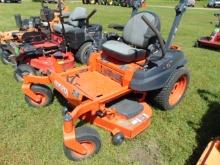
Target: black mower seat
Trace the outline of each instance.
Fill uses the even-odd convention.
[[[79,27],[75,27],[71,25],[65,24],[64,25],[65,33],[72,32],[73,32],[78,29],[81,29]],[[62,25],[60,24],[58,24],[54,26],[54,30],[59,33],[62,33]]]
[[[108,56],[120,61],[130,63],[128,62],[133,62],[137,61],[142,60],[146,57],[146,51],[147,47],[151,44],[151,39],[156,36],[155,35],[152,31],[141,18],[143,15],[148,18],[148,19],[151,23],[153,25],[160,31],[160,20],[158,16],[154,13],[147,11],[145,12],[141,12],[137,14],[130,18],[130,19],[124,27],[123,32],[123,42],[121,42],[113,40],[108,41],[103,44],[103,53],[104,53]],[[133,47],[129,46],[132,45]]]
[[[122,42],[111,40],[112,41],[108,41],[103,44],[103,50],[104,54],[120,61],[125,62],[127,63],[141,60],[145,59],[146,55],[146,51],[142,49],[138,49],[130,46]]]
[[[74,11],[69,14],[68,20],[65,24],[64,22],[64,28],[66,33],[75,31],[76,30],[80,28],[80,24],[81,22],[85,22],[86,19],[88,15],[87,12],[86,8],[80,7],[76,7]],[[54,26],[54,30],[59,33],[62,33],[62,24],[58,24]]]

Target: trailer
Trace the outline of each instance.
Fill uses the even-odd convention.
[[[21,0],[0,0],[1,3],[21,3],[23,1]]]

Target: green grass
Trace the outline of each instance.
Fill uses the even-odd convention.
[[[153,122],[149,129],[133,139],[127,141],[119,147],[112,145],[109,132],[96,128],[100,133],[102,140],[102,149],[95,157],[75,164],[159,164],[195,164],[204,147],[212,137],[220,135],[219,124],[220,126],[220,78],[219,74],[220,68],[220,57],[219,52],[203,49],[197,49],[192,47],[194,41],[200,36],[209,35],[214,26],[208,22],[216,20],[213,16],[214,11],[188,10],[183,19],[175,40],[176,44],[180,45],[188,60],[188,67],[191,72],[191,82],[186,96],[182,103],[172,111],[166,112],[154,109]],[[62,136],[62,117],[61,113],[62,107],[56,99],[51,106],[41,109],[35,109],[30,107],[25,103],[23,95],[21,91],[21,84],[16,82],[13,77],[13,68],[0,64],[0,131],[0,164],[31,164],[35,165],[44,164],[74,164],[63,155]],[[39,14],[40,3],[25,2],[19,5],[11,4],[0,4],[0,31],[14,29],[15,25],[13,15],[19,13],[25,16],[35,15]],[[92,21],[103,25],[106,31],[110,31],[106,26],[111,23],[125,23],[129,16],[130,9],[126,8],[93,5],[84,5],[90,9],[97,8],[98,10]],[[159,14],[162,22],[162,32],[165,38],[167,36],[174,16],[174,10],[162,8],[150,8],[148,9]],[[83,6],[79,3],[68,3],[72,8],[76,6]],[[149,1],[150,4],[157,4],[157,2]],[[172,1],[168,3],[174,4]]]

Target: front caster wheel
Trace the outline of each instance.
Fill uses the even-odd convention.
[[[167,82],[164,87],[158,90],[153,91],[149,93],[150,101],[159,108],[165,110],[169,110],[174,108],[183,98],[185,94],[188,87],[189,82],[190,78],[189,72],[186,68],[182,67],[174,71]]]
[[[118,133],[116,134],[112,137],[112,141],[114,145],[119,145],[123,143],[125,139],[124,135],[122,133]]]
[[[82,126],[84,127],[80,127],[76,128],[76,138],[79,143],[84,146],[87,151],[87,154],[84,155],[76,152],[68,148],[64,145],[64,152],[67,158],[74,161],[79,161],[93,156],[93,155],[98,153],[101,147],[101,141],[99,135],[96,130],[93,129],[88,127]]]
[[[35,100],[33,100],[29,97],[25,95],[25,100],[30,106],[35,107],[43,107],[48,106],[51,102],[52,104],[53,98],[53,94],[50,88],[46,86],[42,85],[33,85],[32,84],[31,89],[34,93],[40,97],[40,99],[37,103]]]

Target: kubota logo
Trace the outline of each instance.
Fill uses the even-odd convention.
[[[66,88],[60,83],[56,80],[54,82],[55,87],[59,89],[65,96],[68,96],[68,92],[67,88]]]

